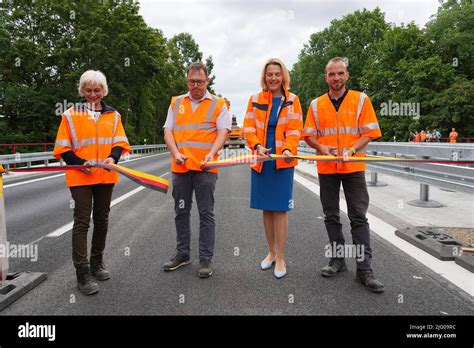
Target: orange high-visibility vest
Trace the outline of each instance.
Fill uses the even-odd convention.
[[[278,120],[275,132],[275,138],[276,154],[282,154],[286,149],[292,152],[292,154],[297,154],[298,144],[300,139],[303,126],[302,110],[299,99],[295,94],[285,91],[285,95],[280,106],[278,116]],[[244,134],[249,147],[256,154],[255,145],[260,144],[267,148],[266,139],[268,125],[272,108],[272,92],[263,91],[250,97],[246,114],[244,121]],[[293,167],[298,164],[296,159],[288,163],[284,160],[277,160],[276,167],[277,169]],[[253,170],[260,173],[263,167],[263,162],[258,162],[250,165]]]
[[[84,105],[78,104],[74,107],[69,109],[62,115],[62,119],[58,131],[53,154],[56,158],[60,159],[62,153],[72,150],[77,156],[94,164],[100,163],[109,156],[113,147],[118,146],[122,147],[122,154],[132,151],[125,134],[120,115],[118,112],[107,106],[107,110],[101,114],[97,121],[92,118],[87,111]],[[108,184],[117,183],[119,179],[118,173],[98,168],[93,168],[91,173],[87,174],[77,170],[66,170],[66,183],[67,187],[100,184]]]
[[[420,136],[421,138],[421,142],[424,142],[426,140],[427,136],[427,134],[425,132],[421,132]]]
[[[458,134],[455,130],[454,132],[450,132],[449,136],[450,140],[450,143],[457,143],[457,140]]]
[[[194,111],[193,111],[189,95],[180,95],[172,98],[171,104],[171,108],[175,116],[175,122],[173,126],[173,135],[177,146],[180,152],[186,156],[187,160],[180,166],[172,159],[172,172],[179,173],[184,173],[190,170],[201,171],[200,163],[209,152],[217,138],[218,133],[216,125],[217,118],[220,113],[225,102],[225,100],[212,95],[212,99],[205,99],[201,101]],[[207,171],[217,173],[219,169],[215,168]],[[218,154],[215,154],[214,160],[218,160]]]
[[[420,142],[421,138],[420,134],[418,132],[415,136],[415,142]]]
[[[315,137],[320,144],[337,147],[337,153],[340,157],[345,149],[350,149],[363,135],[375,139],[381,137],[381,131],[371,102],[368,96],[361,92],[357,91],[349,90],[337,113],[327,93],[317,98],[312,101],[308,110],[305,126],[303,133],[303,137]],[[365,163],[353,163],[317,162],[318,174],[350,173],[360,171],[365,171],[366,166]],[[357,157],[366,157],[365,148],[359,150],[353,155]]]

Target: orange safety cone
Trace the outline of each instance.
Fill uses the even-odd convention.
[[[6,279],[9,266],[8,261],[8,251],[6,230],[5,207],[4,203],[3,190],[3,176],[4,175],[0,174],[0,286]],[[4,166],[0,165],[0,173],[3,172],[3,167]]]

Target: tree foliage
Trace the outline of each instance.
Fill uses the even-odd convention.
[[[139,3],[124,1],[87,1],[13,0],[1,4],[0,19],[0,113],[0,143],[25,142],[51,142],[55,137],[61,113],[79,99],[77,88],[80,75],[88,69],[101,70],[108,79],[109,95],[104,99],[120,112],[130,143],[161,142],[162,130],[171,96],[183,93],[186,89],[184,73],[186,63],[203,58],[199,47],[189,33],[180,34],[168,40],[159,29],[149,28],[139,13]],[[207,61],[212,64],[212,56]]]
[[[360,81],[364,67],[370,55],[372,45],[382,37],[387,27],[383,13],[378,9],[371,11],[365,10],[357,11],[342,18],[331,21],[331,25],[322,31],[311,35],[309,42],[303,49],[299,56],[299,60],[293,67],[292,76],[292,89],[296,91],[303,105],[307,107],[311,100],[327,91],[327,85],[323,78],[325,67],[329,59],[336,56],[347,58],[351,75],[348,86],[354,89],[360,89]]]
[[[385,22],[384,15],[379,9],[358,11],[331,22],[330,27],[311,35],[309,42],[303,49],[292,71],[292,88],[299,95],[306,108],[310,100],[326,92],[327,87],[323,79],[324,68],[328,60],[335,56],[345,57],[349,59],[349,71],[351,76],[348,83],[349,88],[361,90],[369,95],[377,112],[383,135],[383,140],[392,140],[395,136],[397,140],[406,141],[409,131],[438,128],[446,138],[451,127],[455,127],[462,137],[474,137],[474,117],[472,100],[474,96],[473,64],[474,48],[474,6],[468,1],[453,1],[449,0],[440,6],[437,14],[433,16],[423,29],[412,23],[398,26]],[[380,115],[381,108],[389,103],[417,105],[420,114],[401,115],[397,114]]]

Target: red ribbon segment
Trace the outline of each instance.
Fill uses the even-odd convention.
[[[64,166],[36,167],[28,168],[19,168],[9,169],[10,172],[55,172],[69,170],[78,170],[90,168],[102,168],[108,170],[112,170],[143,186],[160,192],[167,193],[169,186],[169,181],[160,177],[149,174],[114,164],[98,164],[91,166],[76,165]],[[0,170],[0,174],[8,171],[4,169]]]

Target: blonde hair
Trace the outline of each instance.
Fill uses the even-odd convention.
[[[85,72],[81,76],[78,89],[80,97],[81,96],[83,96],[82,89],[86,84],[92,83],[101,85],[103,89],[104,93],[104,97],[108,95],[108,90],[107,81],[105,76],[101,71],[89,70]]]
[[[265,64],[262,71],[261,76],[261,81],[260,79],[261,86],[264,91],[268,91],[268,87],[265,80],[266,72],[267,67],[270,65],[276,65],[281,67],[283,79],[282,84],[284,90],[288,90],[289,89],[290,81],[290,75],[288,70],[284,63],[279,59],[277,58],[270,58]]]

